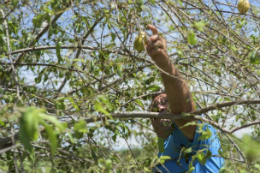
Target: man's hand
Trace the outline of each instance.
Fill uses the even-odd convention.
[[[163,125],[166,123],[170,123],[170,124],[172,123],[171,120],[167,119],[152,119],[152,125],[154,129],[155,132],[159,138],[163,138],[164,139],[168,137],[172,132],[173,130],[171,126],[169,125],[165,125],[167,126]]]
[[[151,30],[152,30],[153,35],[147,40],[147,44],[146,48],[147,52],[152,58],[154,61],[158,60],[163,57],[167,57],[167,48],[165,39],[163,39],[163,37],[158,34],[158,30],[152,25],[148,25],[147,27]]]

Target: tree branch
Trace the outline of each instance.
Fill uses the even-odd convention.
[[[34,45],[44,34],[49,28],[49,27],[55,23],[61,16],[63,13],[59,13],[61,14],[57,14],[53,19],[50,24],[49,22],[39,33],[40,34],[38,34],[34,37],[33,41],[31,41],[27,47],[30,47]],[[16,62],[16,63],[20,62],[20,60],[23,56],[25,52],[21,52],[21,54],[19,54],[17,59]]]
[[[249,123],[248,123],[239,127],[233,128],[231,131],[230,129],[230,133],[233,133],[241,129],[252,126],[253,125],[255,125],[260,124],[260,120],[256,121],[253,122]]]
[[[53,25],[60,17],[63,13],[59,13],[61,14],[56,15],[53,19],[49,25],[49,23],[41,30],[39,34],[35,36],[33,40],[31,41],[27,47],[30,47],[34,45],[44,34],[49,28],[49,26]],[[19,63],[22,57],[24,56],[26,52],[23,52],[19,53],[16,60],[14,64]],[[5,83],[6,79],[7,78],[3,78],[0,82],[0,84],[1,84]],[[9,70],[10,75],[13,71],[13,70],[11,67]],[[6,53],[9,54],[10,54],[10,52]]]
[[[16,95],[17,94],[18,101],[19,100],[21,101],[19,89],[20,88],[18,80],[16,68],[14,67],[12,58],[10,53],[8,53],[8,57],[10,62],[12,71],[14,72],[13,77],[16,84],[17,91]],[[10,39],[8,25],[6,19],[4,19],[4,24],[6,32],[6,36],[7,48],[9,52],[11,52]],[[1,12],[4,17],[5,15],[5,14],[3,10],[1,8],[0,11]]]
[[[219,104],[213,105],[206,108],[202,109],[198,111],[196,111],[190,114],[194,114],[198,115],[201,114],[214,110],[226,107],[238,105],[251,104],[260,104],[260,100],[239,100],[237,101],[226,102]]]
[[[7,52],[7,54],[10,53],[10,54],[14,54],[25,53],[33,51],[42,50],[56,49],[56,46],[54,45],[50,46],[40,46],[36,47],[28,48],[21,49],[10,52]],[[78,48],[78,49],[82,48],[83,49],[94,50],[98,50],[98,48],[97,47],[87,46],[83,46],[83,45],[81,46],[77,45],[79,46],[69,45],[63,45],[59,48],[62,49],[73,49]],[[30,47],[29,45],[28,47]]]
[[[210,120],[207,119],[200,116],[199,115],[207,112],[210,111],[221,108],[230,106],[246,104],[256,104],[260,103],[260,100],[241,100],[239,101],[235,101],[218,104],[202,109],[201,110],[192,112],[188,114],[183,115],[179,114],[169,114],[153,112],[126,112],[111,114],[110,117],[114,118],[112,119],[133,118],[154,118],[169,119],[173,120],[177,119],[196,120],[198,120],[212,125],[221,131],[227,133],[231,134],[238,130],[254,125],[260,124],[260,120],[243,125],[239,127],[237,127],[231,130],[228,130],[224,128],[214,121]],[[106,120],[111,119],[107,116],[102,116],[98,117],[94,116],[96,117],[91,117],[84,120],[88,123],[96,122],[97,121]],[[12,141],[12,137],[7,137],[3,138],[0,138],[0,148],[3,148],[4,145],[11,142]],[[18,139],[18,133],[14,134],[14,139]]]
[[[227,133],[231,133],[229,131],[223,128],[215,122],[204,118],[200,116],[197,115],[193,116],[190,113],[190,116],[186,116],[179,114],[172,114],[153,112],[123,112],[121,113],[117,113],[109,115],[114,119],[131,118],[154,118],[169,119],[174,120],[178,119],[193,120],[200,120],[200,121],[208,123],[216,127],[222,131]],[[93,117],[85,119],[86,123],[90,123],[103,120],[107,120],[110,118],[107,116],[103,116],[99,117]]]
[[[82,46],[87,38],[93,31],[94,29],[97,25],[103,18],[105,16],[101,16],[100,18],[95,21],[95,22],[91,27],[86,33],[84,36],[81,40],[81,41],[78,42],[79,49],[77,51],[74,59],[77,59],[79,56],[82,49]],[[58,93],[62,92],[61,91],[64,87],[67,81],[67,77],[66,76],[62,83],[60,87],[57,90]],[[75,68],[74,67],[73,63],[70,68],[71,69]]]

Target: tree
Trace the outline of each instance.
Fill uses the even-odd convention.
[[[259,11],[258,4],[252,0],[250,10],[245,14],[240,14],[236,8],[237,2],[192,0],[188,1],[172,0],[102,0],[98,1],[82,0],[52,0],[48,1],[32,0],[11,0],[0,4],[0,82],[1,114],[0,118],[1,132],[0,144],[1,170],[13,172],[26,172],[30,170],[37,172],[129,172],[149,172],[157,153],[157,143],[149,121],[149,117],[170,117],[146,112],[153,96],[163,91],[159,70],[145,52],[140,52],[133,50],[133,42],[136,35],[141,31],[151,34],[145,27],[150,23],[155,25],[168,42],[168,51],[173,62],[179,68],[189,85],[198,110],[186,118],[198,119],[213,124],[219,131],[223,149],[223,155],[226,159],[226,171],[259,171],[258,142],[260,133],[259,126],[259,75]],[[251,126],[253,138],[245,136],[242,140],[233,136],[233,132]],[[138,140],[138,149],[128,145],[130,139]],[[124,151],[117,150],[115,146],[122,145],[121,138],[128,149]]]

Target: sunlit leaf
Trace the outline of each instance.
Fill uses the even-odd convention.
[[[60,55],[60,50],[62,43],[60,42],[59,41],[56,45],[56,53],[58,60],[58,62],[59,64],[62,60],[61,53]]]
[[[204,20],[202,20],[198,22],[194,22],[193,26],[198,30],[201,31],[203,31],[206,24]]]
[[[197,43],[197,39],[195,34],[192,30],[190,33],[189,31],[188,38],[188,43],[191,45],[195,45]]]

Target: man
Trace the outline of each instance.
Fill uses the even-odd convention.
[[[165,126],[165,122],[170,120],[156,119],[152,119],[152,123],[154,130],[158,137],[164,139],[164,152],[158,154],[159,157],[164,156],[168,156],[171,158],[166,160],[164,164],[157,165],[153,171],[156,172],[161,172],[178,173],[190,171],[194,173],[214,173],[218,172],[224,164],[224,159],[220,157],[218,152],[220,149],[220,143],[215,130],[210,124],[203,124],[197,121],[197,125],[191,125],[183,127],[186,123],[190,122],[189,120],[177,119]],[[156,108],[158,112],[167,112],[168,109],[173,114],[189,113],[190,112],[195,111],[195,107],[189,91],[188,86],[179,72],[171,62],[166,50],[166,42],[158,33],[157,29],[153,25],[148,25],[148,27],[154,34],[148,39],[146,47],[147,52],[160,69],[161,68],[164,72],[161,72],[166,94],[161,94],[154,99],[153,108]],[[212,134],[209,136],[201,135],[205,132],[204,134]]]

